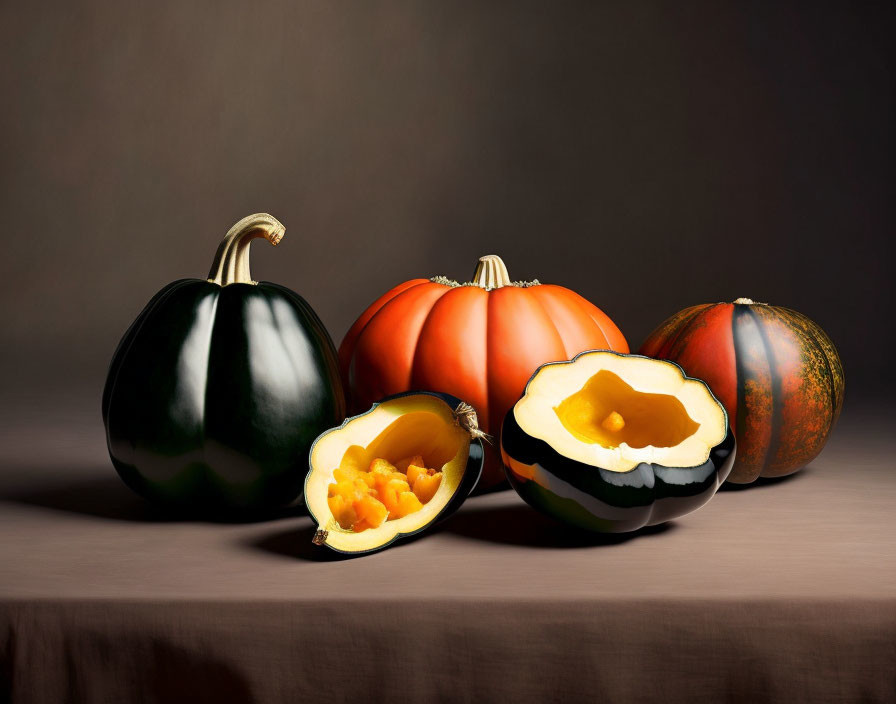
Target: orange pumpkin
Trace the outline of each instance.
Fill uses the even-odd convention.
[[[347,333],[339,349],[340,366],[349,391],[352,413],[359,412],[385,396],[410,390],[435,391],[459,397],[476,407],[481,427],[488,433],[497,434],[507,412],[520,397],[530,376],[544,362],[566,360],[587,349],[604,349],[629,352],[624,335],[604,312],[568,288],[537,282],[511,282],[502,259],[493,255],[481,257],[471,282],[460,284],[442,277],[412,279],[393,288],[368,307]],[[493,445],[488,451],[479,489],[486,489],[504,480],[500,457]]]

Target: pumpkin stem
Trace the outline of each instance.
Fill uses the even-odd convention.
[[[506,266],[500,257],[496,255],[486,255],[480,258],[472,279],[472,283],[487,290],[497,289],[512,284]]]
[[[265,213],[258,213],[246,217],[235,224],[228,232],[219,246],[208,276],[209,281],[224,286],[236,283],[257,284],[251,277],[249,263],[249,249],[251,241],[256,238],[265,238],[273,245],[277,246],[285,232],[285,227],[274,217]]]

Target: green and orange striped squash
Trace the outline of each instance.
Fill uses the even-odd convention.
[[[649,336],[640,349],[641,354],[678,363],[689,376],[704,380],[726,408],[737,443],[737,457],[728,481],[740,484],[750,483],[761,477],[779,477],[793,473],[813,460],[822,450],[841,411],[844,392],[844,374],[840,358],[828,335],[809,318],[793,310],[741,298],[731,303],[702,304],[685,309],[667,319]]]

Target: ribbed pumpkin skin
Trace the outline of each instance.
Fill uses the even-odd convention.
[[[703,379],[726,408],[737,442],[737,457],[728,481],[740,484],[750,483],[761,477],[778,477],[793,473],[810,462],[821,452],[840,413],[844,391],[843,367],[835,347],[824,331],[806,316],[787,308],[755,303],[721,303],[698,305],[681,311],[663,322],[647,339],[639,350],[643,355],[676,362],[690,376]]]
[[[372,304],[350,328],[339,349],[340,364],[349,399],[350,413],[358,413],[385,396],[412,390],[443,392],[459,398],[476,407],[481,427],[488,433],[499,433],[504,416],[520,396],[533,372],[545,362],[569,359],[587,349],[605,349],[628,353],[628,345],[622,333],[604,312],[573,291],[556,285],[506,286],[488,291],[478,286],[452,286],[416,278],[396,286]],[[497,445],[487,447],[486,462],[478,489],[489,488],[505,480]]]

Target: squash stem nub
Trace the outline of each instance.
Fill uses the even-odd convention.
[[[487,290],[491,290],[511,285],[511,281],[506,266],[500,257],[496,255],[486,255],[480,258],[472,279],[472,283]]]
[[[235,283],[255,284],[251,277],[249,262],[249,249],[252,239],[265,238],[273,245],[277,245],[285,234],[285,227],[274,217],[265,213],[257,213],[246,217],[235,224],[228,232],[219,246],[208,276],[209,281],[224,286]]]
[[[461,427],[469,433],[473,439],[483,439],[487,442],[491,443],[491,437],[479,428],[477,414],[474,407],[464,402],[460,402],[453,412],[456,424]]]

